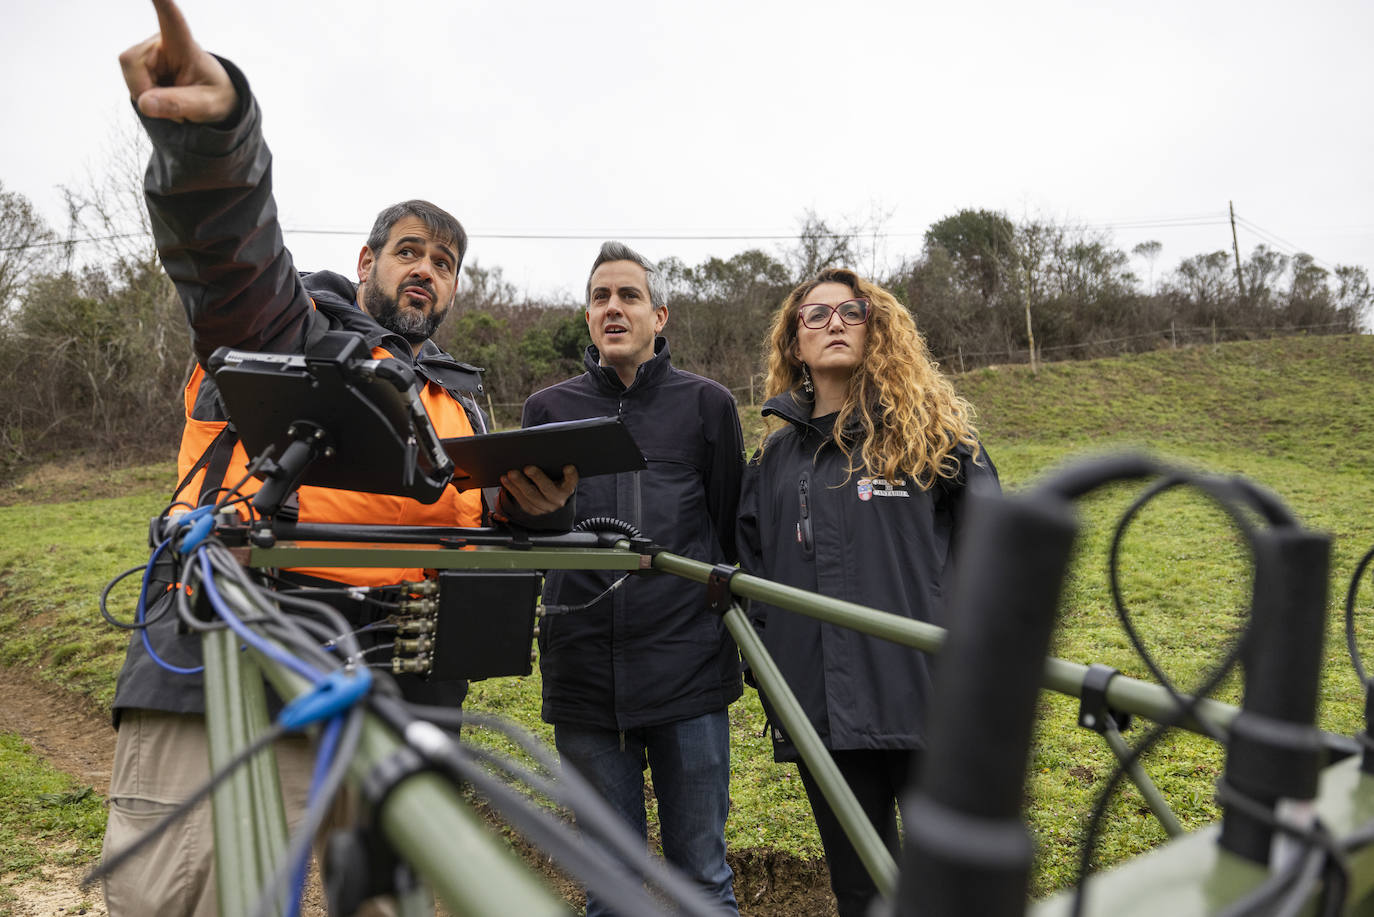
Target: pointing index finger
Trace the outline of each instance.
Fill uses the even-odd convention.
[[[173,0],[152,0],[158,16],[161,38],[161,50],[173,62],[179,65],[190,57],[196,46],[185,18]]]

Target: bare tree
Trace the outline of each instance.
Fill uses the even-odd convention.
[[[803,214],[795,245],[784,251],[784,261],[794,281],[799,283],[813,276],[825,267],[853,267],[860,259],[858,235],[851,227],[835,229],[812,210],[808,209]]]
[[[83,262],[120,265],[126,279],[142,274],[159,263],[143,192],[143,178],[151,149],[150,141],[133,119],[121,123],[111,133],[101,153],[97,171],[89,169],[86,180],[78,186],[64,186],[62,190],[68,215],[67,269],[72,271],[76,244],[82,244]]]
[[[27,198],[16,192],[6,191],[0,182],[0,315],[7,314],[34,275],[44,272],[55,259],[57,238]]]
[[[1337,265],[1334,271],[1338,286],[1336,296],[1338,305],[1341,310],[1352,316],[1357,330],[1363,328],[1367,329],[1371,306],[1374,306],[1374,292],[1367,271],[1362,267],[1346,265]]]
[[[1156,240],[1149,240],[1138,244],[1131,250],[1133,254],[1146,260],[1148,267],[1148,291],[1152,296],[1155,292],[1153,277],[1154,265],[1162,250],[1162,243]]]

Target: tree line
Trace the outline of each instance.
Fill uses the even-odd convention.
[[[1196,343],[1297,333],[1350,334],[1363,329],[1374,300],[1367,271],[1355,266],[1322,267],[1308,254],[1289,255],[1260,244],[1243,260],[1225,249],[1193,255],[1166,269],[1157,264],[1161,243],[1148,241],[1125,252],[1105,232],[1040,220],[1015,221],[998,211],[966,209],[930,225],[919,249],[892,267],[878,267],[874,247],[881,225],[832,225],[811,212],[803,216],[796,240],[774,252],[755,249],[690,265],[670,255],[659,262],[669,287],[670,317],[667,331],[676,365],[722,382],[746,405],[761,398],[762,343],[772,313],[794,285],[825,266],[848,265],[877,280],[911,308],[932,352],[948,370],[958,372],[989,364],[1094,357]],[[178,299],[150,244],[138,190],[125,183],[66,193],[69,222],[65,238],[47,225],[23,196],[0,187],[0,478],[28,463],[74,451],[130,458],[167,455],[182,426],[181,392],[190,364],[189,340]],[[435,336],[438,343],[459,358],[485,368],[488,401],[500,424],[517,424],[523,399],[543,386],[581,371],[583,349],[589,340],[580,302],[531,300],[504,279],[500,268],[473,260],[465,267],[455,307]],[[99,237],[98,251],[76,263],[71,239]]]

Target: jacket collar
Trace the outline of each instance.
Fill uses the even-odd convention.
[[[803,436],[812,433],[828,438],[831,434],[815,426],[811,419],[814,402],[814,397],[797,388],[777,395],[765,402],[761,412],[762,417],[776,416],[788,422]],[[860,433],[861,424],[857,416],[851,416],[845,430],[846,437],[850,441]]]
[[[633,391],[656,383],[665,377],[671,370],[670,352],[667,339],[661,335],[655,338],[655,353],[653,357],[637,367],[635,377],[630,386],[625,386],[614,368],[600,365],[599,351],[594,344],[589,344],[584,352],[584,366],[597,387],[611,394]]]
[[[803,438],[810,433],[820,434],[820,430],[812,424],[810,420],[814,403],[813,397],[799,388],[776,395],[765,402],[761,412],[761,417],[776,416],[790,423]]]

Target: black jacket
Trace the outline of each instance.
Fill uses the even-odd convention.
[[[963,497],[970,486],[997,486],[996,470],[984,453],[976,462],[961,448],[958,481],[940,480],[924,491],[910,477],[891,482],[858,473],[846,480],[847,461],[831,437],[834,417],[812,422],[810,401],[793,392],[768,400],[762,414],[787,420],[746,468],[737,532],[743,569],[770,580],[943,626],[944,588],[951,580],[954,543],[962,516]],[[920,651],[755,602],[749,616],[827,749],[921,749],[925,745],[926,709],[931,687],[930,659]],[[796,761],[798,754],[787,736],[774,728],[775,759]]]
[[[672,367],[666,340],[658,338],[655,357],[640,366],[632,385],[625,387],[613,368],[600,366],[595,346],[587,347],[584,374],[535,393],[524,405],[523,425],[604,416],[620,416],[648,462],[646,471],[584,478],[576,491],[576,519],[610,515],[635,525],[646,536],[676,554],[714,564],[735,561],[734,523],[743,466],[742,435],[733,396],[718,383]],[[622,587],[588,609],[544,619],[539,640],[545,721],[618,730],[666,723],[721,710],[742,694],[737,650],[720,617],[706,608],[705,587],[668,575],[634,575]],[[550,572],[543,595],[547,605],[580,605],[598,596],[621,574],[589,571]]]
[[[272,192],[271,155],[260,131],[261,113],[241,72],[231,62],[223,61],[239,95],[239,109],[223,124],[210,126],[143,118],[154,147],[144,183],[150,219],[161,259],[180,296],[191,327],[196,357],[203,365],[218,346],[282,353],[303,353],[328,330],[346,330],[361,333],[370,348],[382,348],[411,365],[421,383],[438,387],[461,405],[474,432],[484,432],[487,424],[472,395],[481,392],[480,369],[459,362],[428,341],[416,355],[404,339],[383,329],[356,305],[356,284],[331,271],[298,275],[289,251],[284,247]],[[202,676],[173,674],[152,661],[138,633],[130,641],[113,706],[117,724],[120,709],[139,708],[191,713],[204,711]],[[148,630],[156,651],[174,666],[193,667],[200,664],[200,637],[175,633],[176,614],[165,614],[165,584],[154,584],[149,600],[160,599]],[[206,375],[187,403],[187,437],[195,424],[223,427],[226,415],[212,376]],[[461,703],[465,682],[412,679],[411,698],[435,703]],[[366,623],[378,614],[364,603],[340,599],[341,610],[356,624]],[[224,482],[224,466],[210,459],[207,487],[212,490]],[[236,438],[216,439],[227,463]],[[546,516],[548,527],[557,528],[572,514]],[[180,499],[198,503],[197,493],[183,492]],[[520,521],[534,525],[533,521],[510,508]]]

